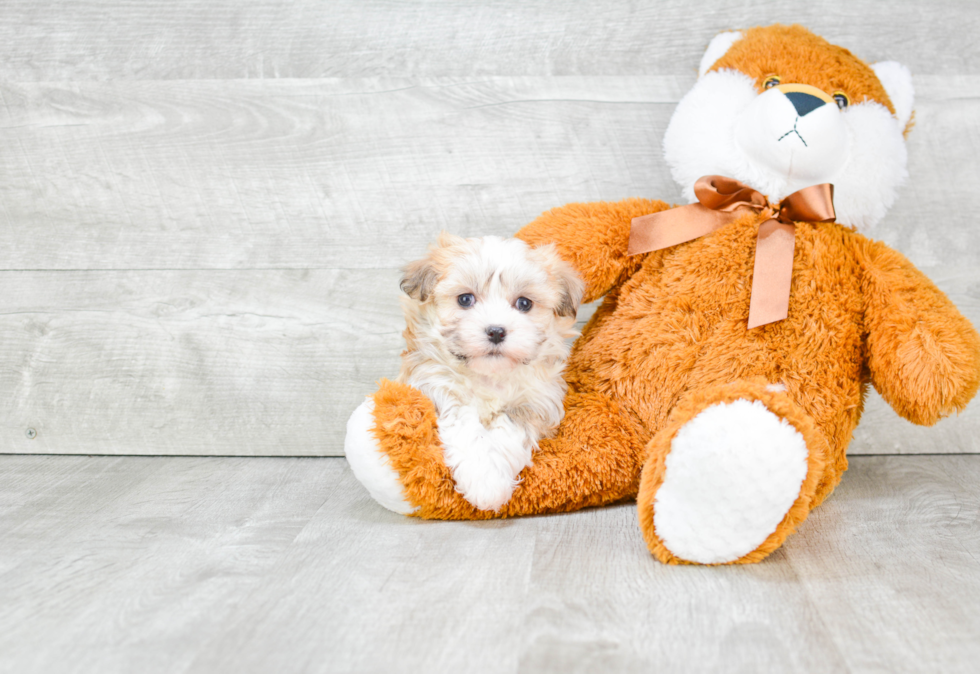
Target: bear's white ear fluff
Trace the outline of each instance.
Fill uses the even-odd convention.
[[[914,92],[911,73],[906,66],[894,61],[885,61],[870,65],[884,87],[895,109],[895,113],[901,129],[905,129],[911,117],[914,103]]]
[[[737,31],[721,32],[713,38],[709,44],[701,60],[699,68],[699,77],[704,75],[710,67],[724,55],[728,51],[732,44],[742,38],[742,33]]]

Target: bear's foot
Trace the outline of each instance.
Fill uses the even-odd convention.
[[[807,471],[807,448],[802,435],[757,401],[738,400],[731,403],[719,403],[704,410],[680,429],[666,458],[663,481],[655,497],[654,527],[665,546],[677,558],[705,564],[731,562],[755,550],[775,530],[797,498]]]
[[[403,487],[396,470],[391,466],[387,456],[383,453],[374,432],[374,399],[368,398],[355,409],[347,423],[344,449],[346,458],[355,476],[379,504],[394,512],[407,515],[417,510],[405,498]]]
[[[696,402],[679,406],[667,427],[651,441],[649,457],[643,473],[638,503],[644,534],[653,554],[666,563],[720,564],[758,561],[777,548],[806,515],[824,466],[824,445],[809,418],[779,389],[752,382],[723,387]]]

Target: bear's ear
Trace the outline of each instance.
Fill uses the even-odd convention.
[[[914,91],[911,74],[907,67],[895,61],[885,61],[873,64],[872,68],[885,89],[895,109],[895,114],[901,129],[906,130],[912,117],[914,101]]]
[[[713,38],[709,44],[701,60],[699,68],[699,77],[703,76],[711,66],[723,56],[735,42],[742,38],[742,33],[737,31],[729,31],[720,33]]]

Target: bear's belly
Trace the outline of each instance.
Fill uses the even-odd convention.
[[[788,319],[749,330],[747,326],[755,243],[754,229],[728,227],[706,237],[648,257],[641,269],[614,295],[606,299],[574,348],[568,367],[570,385],[602,391],[631,409],[651,434],[661,427],[675,404],[686,392],[753,377],[784,385],[790,394],[818,423],[838,427],[827,429],[833,437],[844,431],[847,439],[860,414],[863,387],[866,381],[859,274],[847,243],[849,231],[834,225],[799,225],[797,231]]]

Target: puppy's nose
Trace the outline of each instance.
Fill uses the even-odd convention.
[[[499,344],[504,341],[506,334],[506,330],[500,326],[491,326],[486,328],[486,332],[492,344]]]

